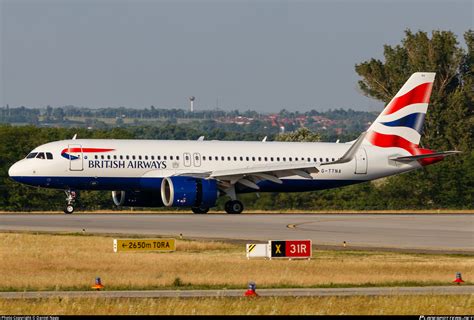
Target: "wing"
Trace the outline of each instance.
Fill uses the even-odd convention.
[[[318,173],[317,165],[313,163],[303,162],[298,163],[280,164],[274,164],[262,166],[249,166],[241,168],[224,170],[219,170],[208,172],[180,172],[173,175],[186,176],[190,176],[198,178],[216,179],[224,189],[238,183],[253,189],[260,190],[256,182],[263,180],[268,180],[281,185],[282,181],[280,178],[297,175],[307,179],[314,179],[311,175],[313,173]]]

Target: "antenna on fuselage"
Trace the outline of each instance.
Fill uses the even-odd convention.
[[[76,140],[77,136],[77,132],[73,137],[72,140]]]

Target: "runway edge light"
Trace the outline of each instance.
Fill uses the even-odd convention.
[[[453,282],[457,284],[458,285],[459,285],[465,281],[462,278],[461,272],[457,272],[456,274],[456,278]]]
[[[96,277],[95,281],[95,285],[94,285],[90,288],[95,289],[98,291],[104,288],[104,285],[102,285],[101,280],[101,278],[100,277]]]

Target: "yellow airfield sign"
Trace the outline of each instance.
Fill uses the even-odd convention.
[[[113,246],[114,252],[129,251],[176,251],[176,246],[175,239],[163,239],[114,239]]]

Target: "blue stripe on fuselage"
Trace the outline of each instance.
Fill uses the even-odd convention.
[[[146,190],[155,190],[161,187],[162,178],[118,177],[23,177],[10,177],[18,182],[39,187],[62,189],[91,190],[135,190],[139,189]],[[364,180],[349,180],[319,179],[282,179],[283,183],[279,184],[265,180],[258,183],[260,190],[256,190],[238,186],[236,191],[239,193],[258,192],[298,192],[320,190],[341,187],[366,181]]]

